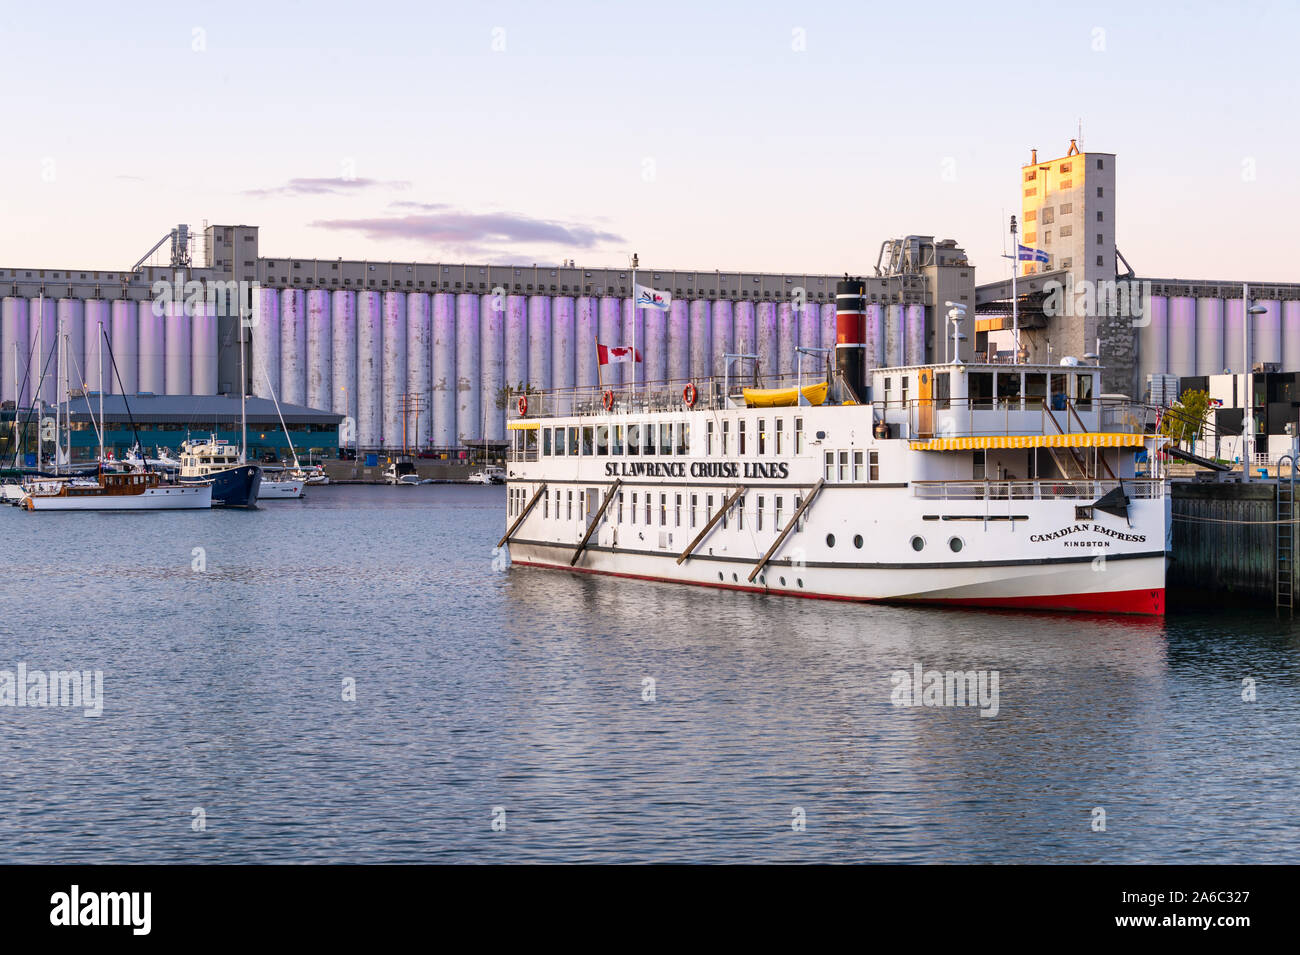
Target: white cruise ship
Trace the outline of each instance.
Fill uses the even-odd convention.
[[[1155,435],[1145,434],[1141,411],[1125,399],[1100,396],[1101,368],[1067,359],[1059,365],[958,363],[877,369],[870,374],[872,402],[857,403],[838,375],[828,389],[835,403],[795,404],[795,390],[730,389],[721,381],[651,385],[635,394],[584,390],[531,394],[510,410],[506,537],[512,564],[813,598],[1075,611],[1163,614],[1170,517]],[[824,384],[802,390],[815,403],[828,392]]]

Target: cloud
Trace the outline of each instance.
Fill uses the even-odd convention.
[[[354,193],[373,188],[385,188],[404,189],[410,186],[409,181],[335,177],[336,178],[293,178],[283,185],[269,188],[245,190],[243,194],[260,198]]]
[[[436,204],[424,206],[418,203],[394,203],[406,207],[431,209],[425,213],[370,218],[317,220],[309,224],[313,227],[338,231],[358,231],[371,240],[413,240],[435,244],[449,251],[477,255],[491,254],[504,247],[515,249],[522,243],[578,249],[594,249],[606,243],[625,241],[621,235],[588,225],[561,222],[511,213],[473,213],[453,210]]]

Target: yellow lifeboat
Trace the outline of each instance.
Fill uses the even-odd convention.
[[[797,405],[796,387],[779,389],[742,388],[747,407],[783,407]],[[802,394],[811,405],[818,406],[825,402],[828,391],[828,381],[823,381],[802,387]]]

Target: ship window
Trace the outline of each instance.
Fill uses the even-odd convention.
[[[705,434],[705,457],[712,456],[713,450],[714,422],[707,420]]]
[[[738,530],[744,530],[745,500],[743,496],[736,507],[737,519],[737,526]]]
[[[1091,410],[1093,378],[1092,374],[1081,374],[1076,376],[1076,386],[1075,395],[1076,405],[1081,410]]]
[[[1025,377],[1026,383],[1026,391],[1027,407],[1035,409],[1041,408],[1047,397],[1047,377],[1045,373],[1026,373]]]
[[[594,428],[591,426],[586,426],[582,428],[582,455],[592,455],[594,451]]]
[[[659,454],[664,455],[672,455],[672,427],[671,423],[660,423],[658,428],[659,432]]]
[[[675,522],[674,526],[681,527],[682,509],[682,495],[679,493],[675,495]]]
[[[824,478],[827,482],[831,482],[835,480],[834,452],[827,450],[824,454]]]
[[[570,489],[567,493],[567,504],[566,508],[567,514],[567,519],[572,520],[573,516],[573,493]]]
[[[853,452],[853,481],[860,484],[864,479],[864,453],[858,449]]]
[[[765,499],[763,495],[758,495],[757,500],[755,527],[755,531],[762,531],[763,527],[763,519],[764,515]]]
[[[799,455],[803,453],[804,448],[803,417],[796,417],[794,420],[794,451],[795,455]]]
[[[890,404],[892,388],[892,380],[891,376],[883,376],[883,382],[884,390],[883,401],[886,408],[888,408]]]
[[[720,452],[723,456],[727,455],[728,451],[729,427],[730,423],[727,419],[722,422],[720,442]]]
[[[624,425],[614,425],[613,432],[613,438],[611,454],[618,456],[623,454],[624,446]]]
[[[757,420],[757,452],[760,456],[765,454],[766,434],[765,435],[766,426],[766,420],[761,418]]]
[[[992,407],[993,389],[993,372],[974,372],[968,375],[969,403],[970,407],[975,410],[988,409]]]
[[[646,456],[650,456],[655,454],[655,427],[653,423],[647,423],[642,426],[642,453]]]
[[[953,553],[958,553],[963,549],[964,543],[960,537],[954,537],[949,539],[949,547]]]
[[[775,433],[775,454],[779,456],[784,453],[783,442],[784,436],[783,431],[784,419],[779,418],[774,421]]]
[[[628,426],[627,431],[627,446],[626,453],[630,456],[635,456],[639,454],[640,436],[642,430],[640,424],[633,424]]]
[[[543,456],[551,456],[552,452],[552,429],[548,428],[543,429]]]
[[[782,526],[783,496],[775,496],[774,515],[774,528],[779,530]]]
[[[875,450],[869,451],[869,481],[879,481],[879,452]]]
[[[796,512],[799,511],[802,504],[802,500],[800,495],[795,495],[793,501],[793,506]],[[798,530],[802,530],[806,524],[806,519],[801,516],[798,522]]]
[[[835,545],[835,538],[833,534],[827,534],[826,539],[826,544],[828,548],[833,548]]]
[[[616,504],[617,509],[616,516],[616,523],[623,523],[624,505],[624,495],[622,491],[617,493]]]
[[[631,524],[635,525],[637,521],[638,495],[637,492],[633,492],[631,498]]]
[[[737,436],[737,454],[743,456],[746,452],[746,421],[742,419],[738,421]]]
[[[864,541],[862,535],[859,534],[854,536],[854,544],[855,548],[860,549],[863,547]]]
[[[912,536],[910,543],[913,550],[919,552],[924,548],[925,542],[923,538],[919,536]]]
[[[841,450],[839,454],[838,478],[840,482],[849,482],[849,452]]]
[[[663,527],[667,525],[667,495],[661,493],[659,497],[660,505],[659,526]]]
[[[645,524],[649,527],[652,523],[652,505],[651,494],[647,492],[644,497],[644,512]]]
[[[545,494],[544,493],[542,502],[543,510],[542,516],[545,519],[549,518],[549,495]]]
[[[561,501],[562,491],[557,489],[555,493],[555,515],[557,520],[560,519],[561,509]]]
[[[704,517],[706,522],[712,518],[713,503],[714,499],[712,494],[706,495],[706,501]]]
[[[609,455],[610,451],[610,426],[606,425],[598,425],[595,430],[596,443],[595,445],[597,454],[603,456]]]
[[[1062,373],[1051,374],[1049,382],[1050,390],[1050,405],[1055,410],[1066,410],[1067,406],[1068,390],[1068,374]]]
[[[676,455],[684,456],[689,453],[689,431],[690,427],[689,423],[684,421],[676,423]]]
[[[695,528],[697,525],[697,510],[698,494],[690,494],[690,510],[689,519],[691,528]]]
[[[576,426],[567,428],[568,436],[568,456],[577,456],[579,452],[580,429]]]

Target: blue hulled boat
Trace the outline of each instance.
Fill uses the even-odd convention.
[[[181,447],[181,463],[179,481],[183,483],[213,482],[212,505],[243,507],[255,505],[262,480],[262,470],[259,466],[246,462],[238,449],[224,441],[218,441],[214,435],[206,440],[184,442]]]

